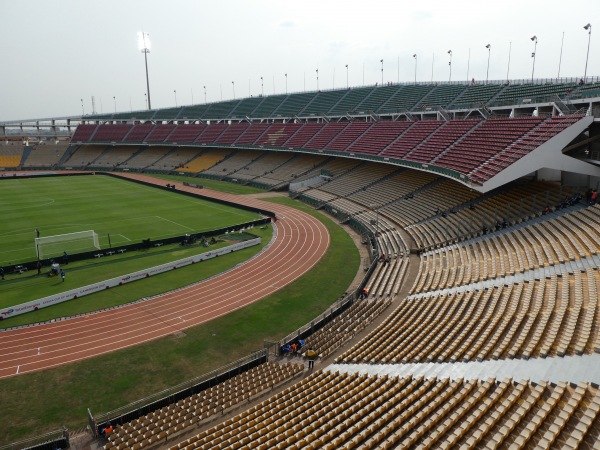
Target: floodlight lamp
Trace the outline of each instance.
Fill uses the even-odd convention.
[[[417,54],[413,54],[413,57],[416,58],[417,56]]]
[[[149,36],[149,34],[145,32],[139,32],[137,33],[138,37],[138,46],[139,50],[143,53],[149,53],[151,48],[151,44]]]
[[[587,30],[591,29],[591,24],[589,23],[583,27],[585,28],[583,29]]]
[[[452,50],[448,50],[448,52],[447,53],[451,55],[452,55]]]
[[[535,57],[535,52],[532,52],[531,55],[532,58]]]
[[[537,43],[537,35],[536,37],[535,35],[531,37],[531,41],[536,41]]]
[[[383,59],[381,59],[380,62],[383,63]]]
[[[491,44],[487,44],[485,47],[488,49],[492,48],[491,47]]]

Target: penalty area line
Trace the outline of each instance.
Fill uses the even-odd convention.
[[[166,219],[160,216],[154,216],[164,221],[166,221],[183,228],[185,228],[191,231],[195,231],[194,229],[178,223],[168,219]]]

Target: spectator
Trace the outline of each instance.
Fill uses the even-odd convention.
[[[66,281],[65,280],[65,273],[63,269],[60,270],[60,275],[62,279],[62,282]]]
[[[309,362],[308,368],[311,370],[314,368],[314,363],[317,358],[317,354],[315,350],[311,347],[310,346],[307,352],[306,351],[306,356]]]

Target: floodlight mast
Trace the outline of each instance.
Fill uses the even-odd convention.
[[[141,52],[144,53],[145,61],[145,65],[147,88],[147,97],[148,109],[151,110],[151,104],[149,82],[148,68],[147,59],[147,54],[150,53],[151,44],[149,34],[145,32],[138,32],[138,46]]]

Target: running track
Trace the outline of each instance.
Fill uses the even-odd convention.
[[[0,333],[0,378],[39,371],[140,344],[155,339],[198,325],[254,302],[278,290],[297,279],[314,266],[325,253],[329,245],[329,235],[325,226],[310,215],[288,207],[251,198],[243,197],[202,189],[203,195],[269,210],[277,214],[277,237],[268,248],[256,257],[237,267],[205,282],[142,302],[49,324],[44,324]],[[165,181],[138,174],[119,174],[126,178],[137,179],[163,185]],[[195,192],[199,190],[177,183],[177,190]]]

